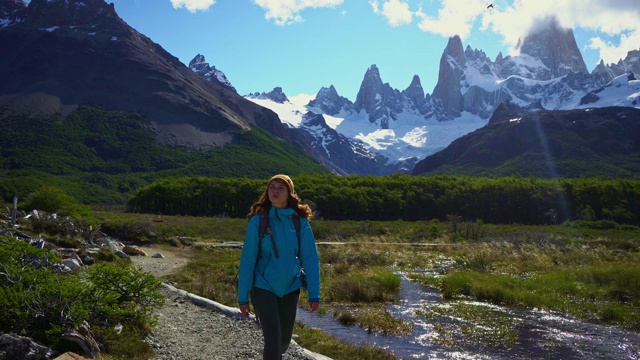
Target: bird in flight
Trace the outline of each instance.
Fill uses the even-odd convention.
[[[494,8],[493,4],[489,4],[487,7],[487,9],[492,8],[493,9]]]

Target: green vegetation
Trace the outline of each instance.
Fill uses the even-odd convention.
[[[240,262],[239,251],[236,249],[214,248],[209,249],[199,248],[200,251],[195,251],[192,259],[186,267],[177,274],[167,276],[167,280],[180,284],[181,289],[194,293],[220,303],[232,306],[237,306],[237,272]]]
[[[458,348],[499,347],[503,346],[508,348],[518,342],[517,324],[511,317],[502,311],[484,305],[455,302],[446,306],[434,306],[427,313],[425,317],[435,322],[434,330],[437,336],[434,341],[445,346]],[[450,318],[462,319],[464,323],[452,322]]]
[[[640,329],[640,269],[638,265],[640,245],[638,241],[608,241],[605,246],[601,241],[567,242],[549,237],[539,237],[539,242],[521,241],[517,236],[509,239],[470,244],[450,249],[451,254],[459,263],[459,267],[437,280],[436,284],[441,288],[445,299],[455,299],[469,297],[496,304],[526,308],[535,308],[566,313],[585,320],[613,324],[637,331]]]
[[[335,317],[344,324],[361,326],[368,331],[402,335],[411,332],[412,325],[391,317],[384,307],[397,299],[400,282],[394,271],[417,272],[433,269],[441,276],[411,275],[416,279],[441,290],[446,303],[421,310],[424,317],[436,321],[436,341],[451,347],[482,346],[509,346],[518,341],[517,326],[498,308],[466,303],[468,299],[521,308],[538,308],[572,315],[584,320],[637,330],[639,325],[640,228],[602,220],[590,221],[584,220],[550,226],[501,225],[465,221],[456,216],[448,216],[446,221],[340,221],[320,219],[311,222],[318,242],[344,242],[344,245],[320,245],[323,302],[320,311]],[[164,279],[177,282],[178,287],[230,306],[236,306],[237,272],[240,254],[239,249],[215,248],[199,244],[243,241],[247,219],[125,213],[122,209],[94,208],[90,216],[111,236],[138,242],[162,243],[183,248],[191,253],[192,261],[181,271]],[[152,352],[140,339],[153,324],[149,310],[156,304],[142,301],[157,299],[147,293],[156,286],[151,280],[129,268],[116,257],[102,252],[95,259],[112,263],[98,265],[81,277],[69,275],[23,276],[24,281],[37,278],[45,284],[31,286],[44,291],[36,296],[42,299],[60,298],[71,304],[72,319],[99,318],[105,325],[97,328],[96,333],[106,345],[108,356],[136,359],[148,358]],[[300,336],[296,341],[305,347],[336,359],[394,359],[393,354],[371,346],[360,347],[347,344],[319,331],[298,325],[295,332]],[[147,317],[134,319],[127,334],[115,334],[113,324],[130,318],[128,313],[133,307],[113,302],[124,297],[144,308]],[[60,232],[53,238],[61,244],[71,244],[78,235],[55,228],[53,224],[31,220],[44,233]],[[3,318],[3,326],[26,325],[33,316],[29,309],[16,308],[15,317]],[[17,306],[25,296],[3,283],[2,306]],[[50,196],[73,208],[75,201],[54,189],[43,189],[43,204]],[[115,282],[134,283],[141,281],[129,296],[107,286]],[[52,342],[65,327],[59,325],[43,331],[36,337]],[[55,347],[66,348],[71,345],[58,341]],[[445,320],[453,317],[465,321],[458,323]],[[78,287],[75,279],[82,279],[84,287]],[[60,314],[55,307],[46,314]],[[303,292],[301,306],[308,300]],[[55,306],[56,302],[47,301],[44,305]],[[11,249],[3,244],[0,249]]]
[[[145,354],[150,355],[153,351],[141,340],[156,322],[151,311],[162,303],[163,297],[157,290],[160,284],[154,277],[135,268],[114,263],[102,262],[85,272],[75,273],[61,273],[52,265],[60,260],[56,255],[22,241],[2,236],[0,240],[0,263],[2,267],[0,274],[0,311],[3,315],[0,324],[0,332],[24,334],[56,350],[81,352],[74,343],[62,339],[62,334],[77,327],[86,321],[101,344],[105,344],[107,352],[115,356],[125,355],[120,351],[135,351],[138,356]],[[118,323],[123,326],[123,333],[117,334],[113,328]],[[40,266],[33,266],[36,261]]]
[[[386,177],[313,175],[300,175],[293,178],[301,196],[319,214],[312,224],[318,242],[345,242],[341,245],[320,245],[323,303],[320,312],[333,315],[343,323],[387,334],[405,334],[411,331],[411,325],[392,318],[383,308],[397,299],[400,283],[393,271],[420,272],[437,269],[438,277],[411,276],[442,291],[447,306],[422,310],[426,318],[456,317],[480,326],[473,327],[443,322],[437,329],[438,341],[458,347],[462,338],[486,346],[511,345],[518,339],[515,327],[498,309],[465,303],[470,299],[518,308],[536,308],[572,315],[581,319],[636,330],[640,329],[640,229],[638,225],[640,183],[636,180],[614,179],[567,179],[547,180],[528,178],[413,177],[400,174]],[[55,181],[38,184],[37,191],[26,192],[19,208],[29,211],[30,207],[71,217],[79,230],[75,233],[63,223],[39,219],[28,220],[32,230],[49,236],[61,245],[75,245],[78,237],[87,238],[89,225],[96,226],[111,236],[128,241],[162,243],[180,247],[190,246],[194,259],[182,272],[169,276],[180,288],[235,307],[239,250],[223,249],[194,244],[243,241],[247,223],[245,213],[264,187],[266,179],[191,177],[167,177],[145,186],[131,198],[128,208],[149,213],[127,213],[121,201],[118,206],[89,208],[76,200],[73,194]],[[53,341],[64,330],[85,318],[107,324],[96,333],[107,346],[109,355],[143,359],[150,350],[139,340],[154,321],[148,315],[155,303],[136,303],[154,297],[143,293],[155,286],[151,281],[142,283],[135,296],[107,292],[102,275],[126,283],[145,276],[131,272],[121,260],[104,251],[96,255],[97,261],[110,263],[80,277],[42,274],[21,279],[39,279],[45,283],[27,285],[44,291],[36,295],[43,299],[60,298],[69,304],[65,321],[47,319],[52,326],[30,325],[25,319],[35,316],[18,306],[27,296],[12,288],[1,295],[3,308],[15,307],[1,326],[25,326],[23,330],[62,349],[70,345]],[[349,346],[309,328],[299,327],[301,345],[338,359],[394,358],[382,349]],[[134,321],[125,339],[112,331],[114,321],[126,317]],[[92,293],[101,294],[102,303],[81,292],[76,279],[80,279]],[[147,315],[136,319],[126,312],[141,305]],[[60,309],[43,307],[44,314],[60,314]],[[132,298],[130,304],[114,304],[115,299]],[[90,298],[96,308],[85,306]],[[34,183],[25,182],[25,191]]]
[[[197,150],[179,146],[161,146],[157,144],[148,119],[141,115],[88,106],[82,106],[65,118],[61,114],[25,116],[9,114],[5,109],[0,108],[0,163],[0,193],[6,202],[14,196],[22,198],[46,185],[54,186],[63,190],[84,204],[122,204],[139,189],[155,180],[171,177],[191,176],[267,178],[277,172],[286,172],[293,175],[304,173],[327,173],[325,169],[292,145],[258,129],[241,133],[227,147]]]
[[[365,360],[392,360],[397,359],[394,355],[389,352],[372,345],[356,346],[351,345],[346,342],[337,340],[331,336],[319,330],[306,327],[298,322],[294,329],[294,333],[300,336],[296,340],[302,347],[307,348],[336,360],[344,359]]]
[[[20,203],[20,208],[25,209],[35,209],[50,213],[57,213],[62,216],[68,216],[76,218],[90,219],[92,216],[90,207],[82,204],[78,203],[76,199],[70,196],[60,189],[50,186],[45,186],[34,192],[28,195],[26,200],[24,203]]]
[[[493,224],[558,224],[565,221],[582,220],[588,221],[601,220],[623,224],[640,225],[640,180],[599,178],[559,179],[522,178],[517,176],[500,178],[480,178],[447,176],[421,177],[405,175],[395,175],[380,177],[366,176],[302,175],[294,178],[300,197],[314,208],[319,217],[334,220],[357,220],[382,221],[402,219],[409,221],[432,219],[455,221],[480,221]],[[233,217],[242,217],[253,202],[264,189],[265,180],[254,180],[243,178],[217,178],[191,177],[187,178],[169,178],[158,181],[138,191],[129,201],[128,208],[136,212],[206,216],[224,214]]]
[[[38,191],[28,195],[25,203],[18,203],[23,210],[39,209],[39,215],[20,219],[17,225],[22,233],[47,239],[48,245],[43,249],[12,237],[0,236],[0,314],[0,332],[25,335],[46,346],[61,352],[67,351],[84,352],[75,342],[65,339],[62,335],[86,323],[104,352],[101,358],[146,359],[153,356],[153,350],[143,341],[157,321],[152,312],[165,301],[158,291],[160,283],[155,277],[131,266],[130,259],[120,257],[106,247],[93,251],[84,246],[90,237],[92,226],[100,223],[88,206],[77,203],[76,199],[56,187],[43,187]],[[62,254],[57,247],[79,249],[76,254],[82,258],[91,256],[93,265],[76,271],[69,270],[59,264]],[[121,332],[114,329],[118,324],[123,326]],[[48,216],[55,212],[60,216]]]
[[[426,278],[422,274],[411,277],[442,290],[445,301],[444,305],[423,310],[424,317],[431,319],[450,317],[465,319],[463,323],[439,322],[436,341],[449,346],[509,346],[518,341],[517,326],[504,312],[491,307],[465,303],[468,298],[517,308],[537,308],[571,315],[586,321],[599,322],[636,330],[639,323],[640,298],[637,291],[640,254],[640,228],[631,226],[622,229],[618,226],[607,228],[588,221],[550,226],[537,226],[474,224],[435,221],[423,222],[330,221],[320,220],[311,222],[318,242],[339,241],[345,245],[319,245],[322,281],[322,298],[321,313],[330,314],[347,326],[358,325],[369,331],[402,335],[411,331],[411,324],[392,318],[383,307],[396,300],[400,281],[392,272],[398,270],[421,273],[432,268],[444,276]],[[170,275],[167,279],[178,283],[178,287],[231,306],[236,306],[237,270],[239,263],[240,250],[193,246],[193,261],[178,274]],[[163,216],[162,227],[169,223],[176,233],[193,227],[200,229],[197,240],[202,242],[241,241],[246,220],[173,216]],[[367,349],[351,347],[314,330],[299,326],[295,332],[301,337],[296,341],[311,350],[339,359],[367,359]],[[111,216],[136,218],[150,225],[154,216],[124,213]],[[409,246],[409,239],[418,243],[436,243],[432,246]],[[466,233],[483,233],[482,239],[466,238]],[[301,306],[307,303],[304,292],[301,298]],[[188,218],[188,225],[179,225]]]

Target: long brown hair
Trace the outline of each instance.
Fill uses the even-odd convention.
[[[282,182],[288,189],[288,194],[287,207],[294,209],[298,215],[298,216],[306,218],[310,220],[313,216],[312,211],[308,204],[303,204],[296,192],[292,191],[293,184],[290,179],[286,181],[282,179],[282,175],[273,176],[268,183],[266,189],[260,196],[258,200],[252,205],[249,214],[246,216],[250,218],[253,214],[258,214],[264,212],[268,212],[272,206],[270,199],[269,201],[268,190],[271,182],[276,181]]]

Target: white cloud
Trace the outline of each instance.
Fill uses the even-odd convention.
[[[409,4],[400,0],[393,0],[385,1],[382,5],[382,10],[380,10],[380,6],[378,0],[373,0],[369,2],[373,9],[374,13],[380,14],[386,18],[390,25],[394,27],[397,26],[409,24],[412,22],[413,17],[413,13],[409,9]]]
[[[344,0],[254,0],[255,3],[266,10],[265,18],[268,20],[274,20],[277,25],[286,25],[302,21],[302,18],[300,14],[301,11],[307,8],[311,8],[334,7],[343,3]]]
[[[379,4],[377,0],[373,0],[369,1],[369,3],[372,7],[373,8],[373,12],[377,14],[379,13]]]
[[[206,10],[216,3],[216,0],[171,0],[173,7],[177,9],[184,7],[191,12],[195,12],[199,10]]]
[[[522,0],[514,0],[511,5],[495,6],[495,11],[483,14],[482,19],[482,30],[490,29],[503,36],[506,45],[514,46],[520,38],[524,36],[538,20],[551,16],[555,16],[563,27],[570,28],[582,28],[606,34],[612,36],[622,35],[618,44],[606,42],[599,37],[592,38],[588,48],[599,50],[601,58],[607,63],[617,62],[620,57],[624,58],[628,50],[637,49],[640,45],[640,7],[637,0],[584,0],[580,1],[564,0],[538,0],[534,1]]]
[[[428,16],[421,8],[416,14],[421,20],[418,26],[423,31],[438,34],[447,37],[458,35],[463,39],[470,35],[474,23],[483,12],[490,11],[486,7],[487,5],[485,0],[442,0],[442,6],[438,11],[437,17]]]
[[[481,20],[480,31],[492,31],[502,36],[505,44],[512,47],[540,20],[552,16],[557,18],[561,26],[574,29],[581,28],[609,35],[620,39],[615,43],[594,36],[590,41],[588,48],[599,50],[601,59],[608,63],[615,62],[624,57],[629,50],[638,49],[640,45],[640,5],[638,0],[525,0],[493,0],[493,9],[487,9],[488,0],[442,0],[436,16],[432,12],[426,13],[421,9],[415,14],[422,19],[418,26],[421,30],[449,37],[457,34],[463,39],[470,35],[476,21]]]
[[[616,63],[621,59],[625,58],[628,51],[635,49],[640,49],[640,31],[636,31],[621,35],[619,44],[615,45],[610,42],[602,40],[600,37],[595,37],[591,38],[587,48],[598,50],[600,54],[600,58],[607,64]]]

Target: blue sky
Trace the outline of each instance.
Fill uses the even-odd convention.
[[[602,57],[606,63],[616,62],[629,51],[640,48],[640,2],[634,0],[493,0],[493,9],[486,9],[492,0],[106,0],[129,25],[150,38],[186,64],[198,54],[202,54],[210,64],[223,71],[241,95],[256,92],[267,92],[279,85],[289,97],[300,94],[315,95],[321,87],[335,86],[339,94],[354,101],[366,70],[374,63],[378,68],[383,81],[400,90],[407,88],[414,75],[418,75],[426,93],[431,93],[437,81],[440,58],[450,36],[460,35],[464,46],[483,50],[493,61],[500,51],[503,55],[514,54],[514,44],[540,19],[550,15],[555,15],[563,26],[572,28],[588,69],[592,70]]]

